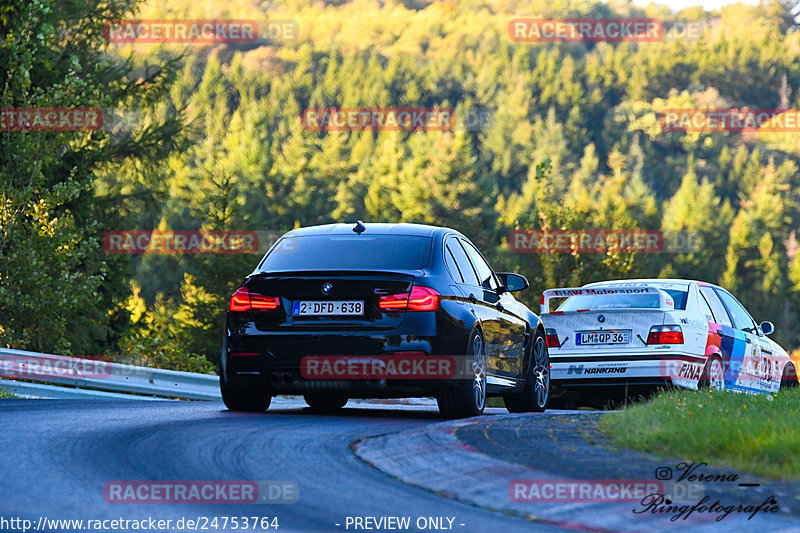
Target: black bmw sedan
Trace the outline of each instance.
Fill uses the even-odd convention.
[[[312,410],[332,412],[344,406],[349,398],[436,397],[441,414],[451,419],[482,414],[487,396],[502,396],[509,412],[545,411],[549,395],[550,367],[542,320],[511,294],[529,287],[526,278],[514,273],[495,273],[475,246],[464,236],[453,229],[413,224],[351,224],[334,224],[297,229],[282,235],[230,299],[222,347],[220,388],[225,405],[231,410],[265,412],[275,394],[302,394]]]

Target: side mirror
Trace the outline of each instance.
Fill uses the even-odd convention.
[[[759,327],[764,335],[770,335],[775,332],[774,331],[774,326],[772,322],[769,321],[765,321],[761,323]]]
[[[504,289],[509,292],[515,292],[524,290],[529,287],[529,282],[524,276],[513,273],[498,273],[499,277]]]

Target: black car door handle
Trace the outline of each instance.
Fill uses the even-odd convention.
[[[495,305],[496,309],[502,311],[504,310],[504,306],[499,302],[498,301]]]
[[[752,342],[752,340],[748,337],[746,337],[746,342],[747,344],[751,344]]]
[[[471,294],[468,296],[468,300],[472,303],[476,303],[477,302],[477,298],[473,295],[475,294]]]

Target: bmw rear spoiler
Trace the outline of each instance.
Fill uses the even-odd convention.
[[[551,314],[549,310],[549,300],[552,298],[565,298],[582,295],[590,295],[594,296],[601,295],[626,294],[658,294],[660,298],[659,309],[674,309],[674,302],[671,296],[665,291],[655,286],[643,284],[610,284],[591,287],[559,288],[545,290],[542,294],[540,303],[541,310],[541,314]],[[560,314],[564,312],[553,312],[552,314]],[[587,309],[584,311],[589,311],[592,309]]]

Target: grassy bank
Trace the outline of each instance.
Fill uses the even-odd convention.
[[[8,399],[19,398],[3,389],[0,389],[0,399]]]
[[[741,471],[778,479],[800,479],[800,388],[773,395],[760,395],[754,396],[732,393],[685,391],[678,390],[661,393],[650,401],[632,405],[603,417],[600,427],[615,446],[651,452],[661,455],[695,461],[705,461],[710,465],[730,467]]]

